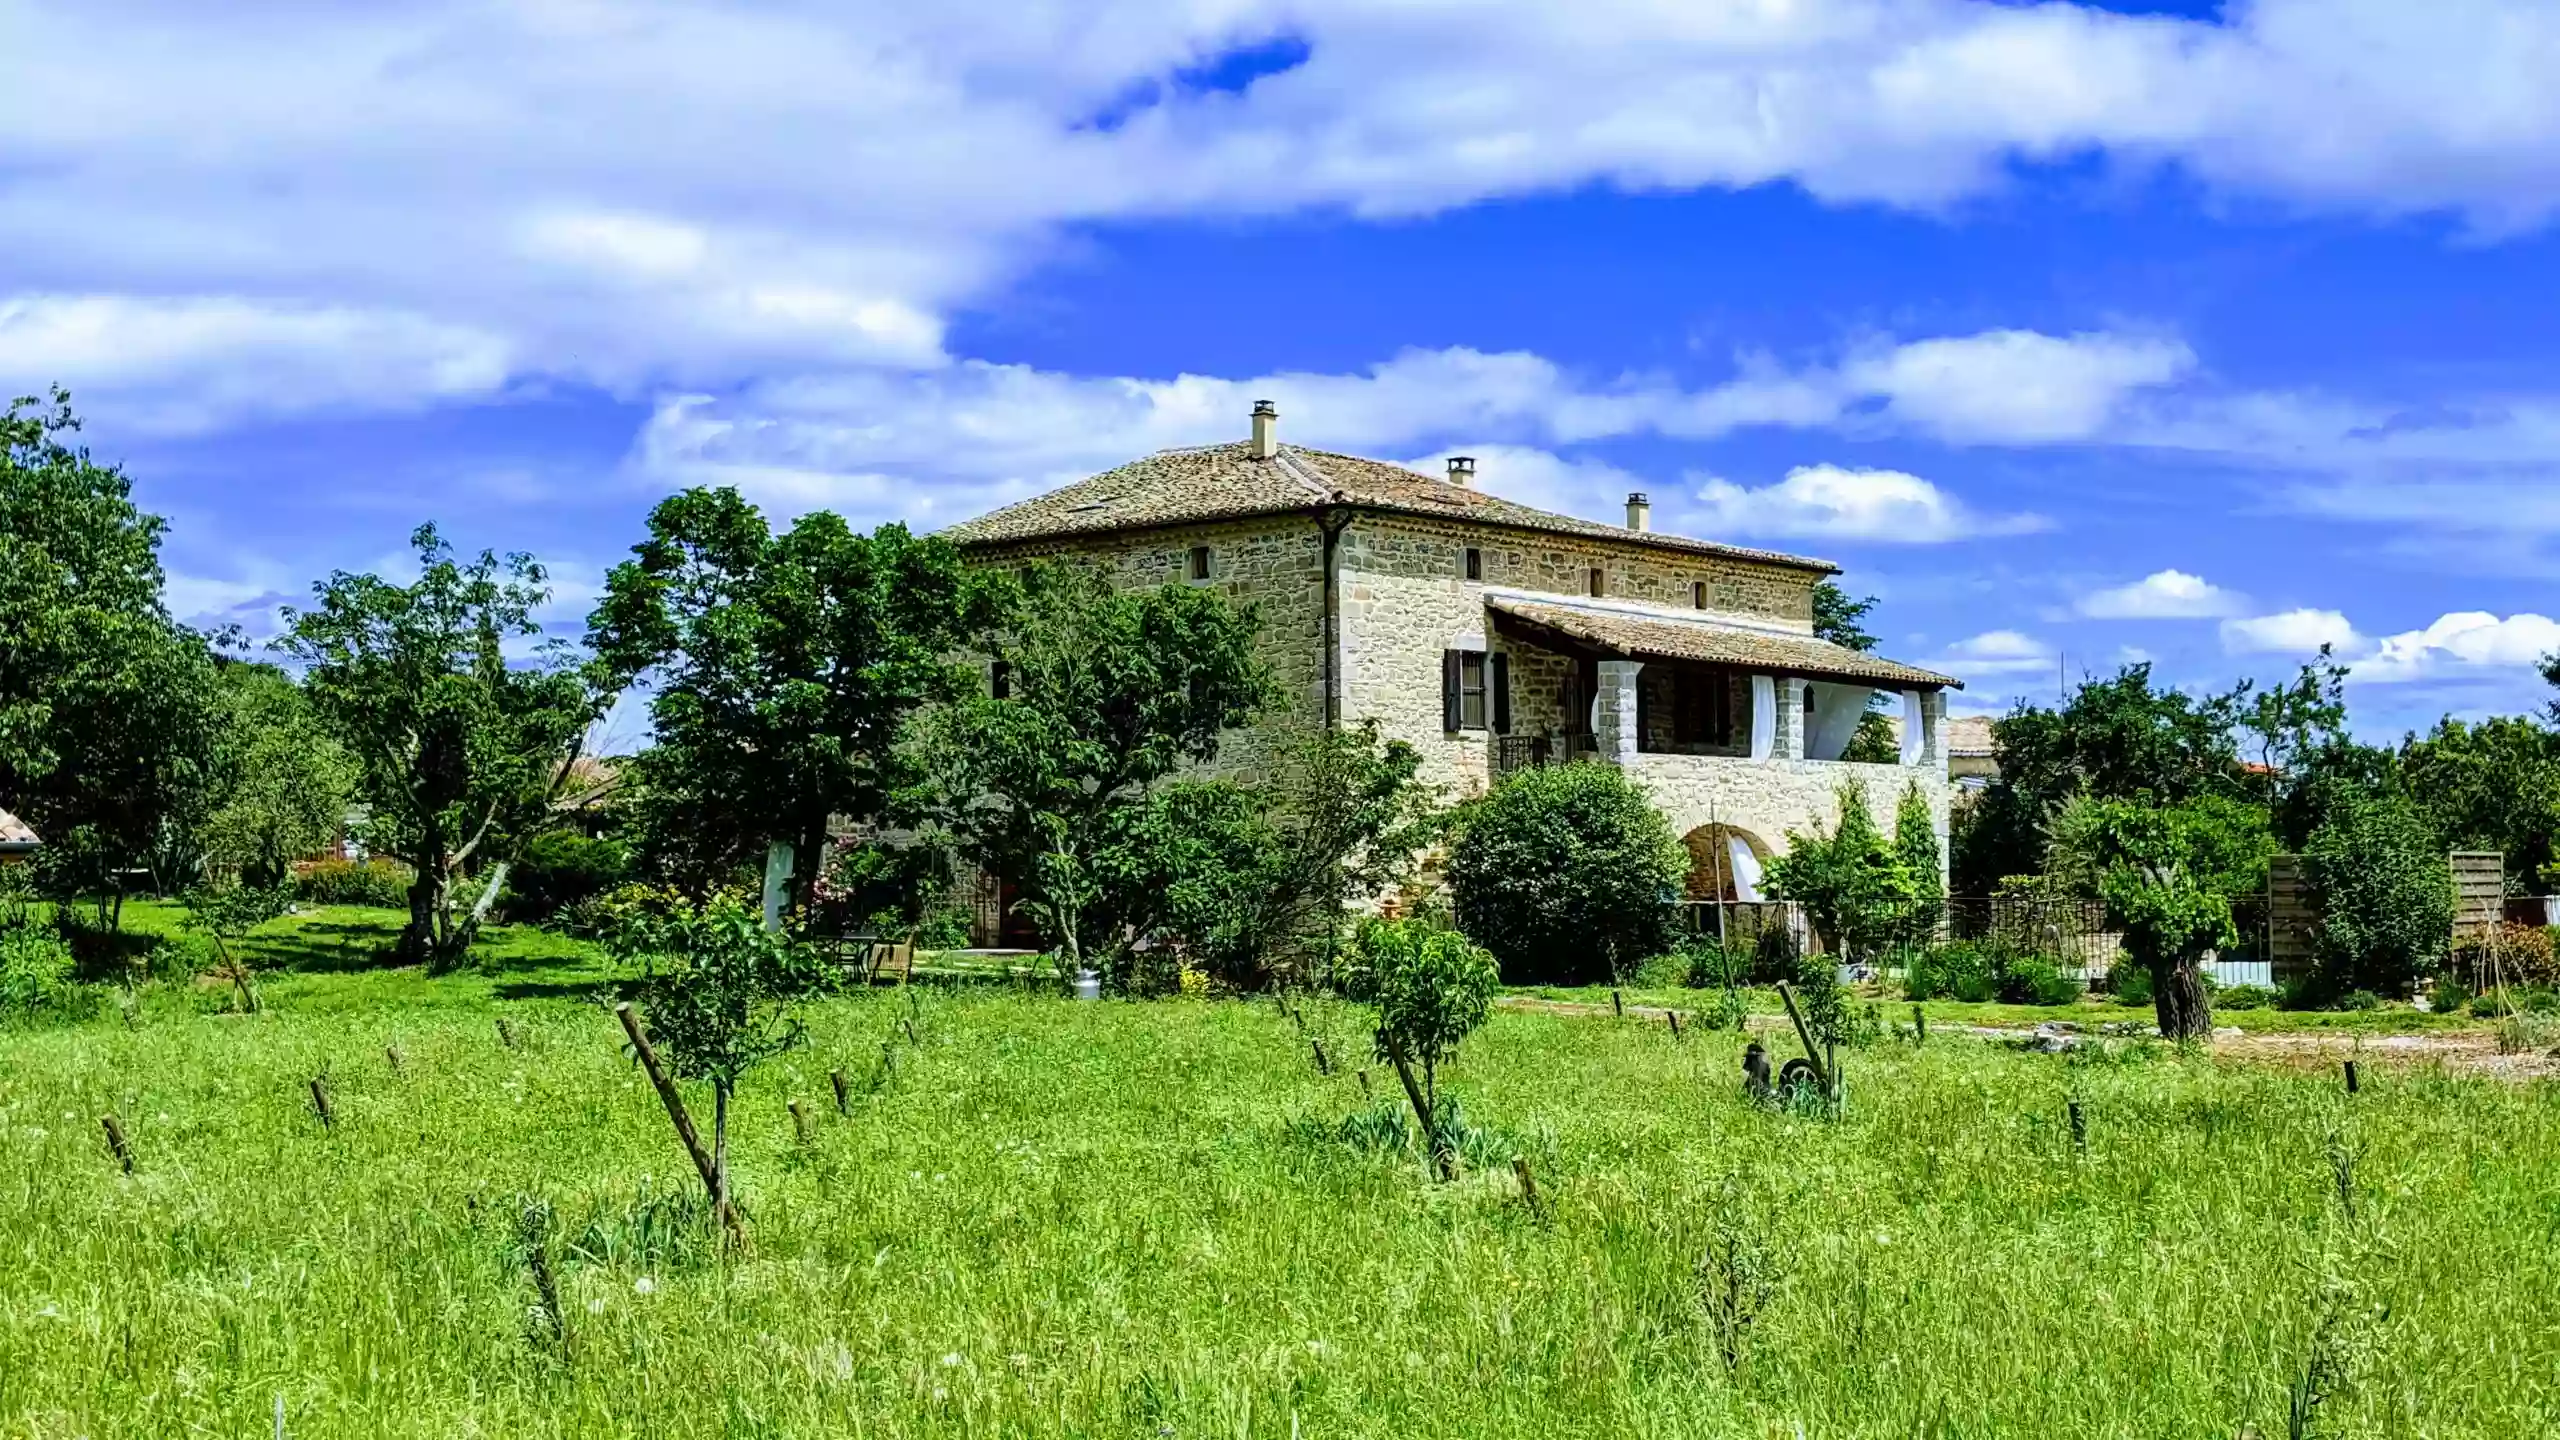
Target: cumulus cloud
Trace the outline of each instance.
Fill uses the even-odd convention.
[[[2078,613],[2092,618],[2139,619],[2212,618],[2229,615],[2245,604],[2245,597],[2216,586],[2197,576],[2172,568],[2158,571],[2137,581],[2089,593],[2078,601]]]
[[[2365,650],[2367,642],[2342,613],[2331,609],[2300,608],[2254,617],[2225,619],[2218,629],[2224,650],[2233,654],[2315,655],[2324,644],[2343,657]]]
[[[2536,613],[2520,613],[2502,618],[2486,612],[2450,612],[2423,628],[2380,638],[2371,656],[2354,665],[2350,678],[2364,682],[2387,683],[2426,679],[2450,672],[2520,669],[2537,665],[2546,657],[2560,652],[2560,621]]]
[[[2047,643],[2012,629],[1995,629],[1956,642],[1927,664],[1964,677],[2035,673],[2053,669],[2057,662],[2057,651]]]
[[[328,403],[416,402],[487,393],[492,373],[716,392],[752,376],[865,364],[920,368],[942,363],[945,319],[1054,255],[1061,233],[1084,222],[1333,209],[1403,215],[1598,183],[1638,192],[1793,182],[1826,199],[1934,208],[2002,186],[2014,164],[2104,156],[2127,166],[2178,165],[2222,191],[2365,213],[2455,212],[2484,233],[2543,223],[2560,205],[2560,94],[2540,81],[2560,40],[2560,12],[2520,0],[2259,0],[2215,22],[1949,0],[1839,0],[1779,5],[1380,6],[1348,0],[1226,0],[1205,4],[743,6],[692,0],[493,7],[448,0],[391,6],[88,4],[26,0],[0,53],[0,133],[10,136],[0,235],[21,303],[50,295],[278,307],[401,328],[406,370],[331,391]],[[1861,358],[1835,377],[1781,376],[1683,397],[1706,433],[1780,410],[1827,418],[1842,391],[1867,395],[1898,423],[1964,441],[2035,443],[2086,436],[2121,417],[2123,396],[2185,375],[2193,361],[2176,342],[1998,334]],[[1283,38],[1295,57],[1241,89],[1189,80],[1227,54]],[[311,389],[306,344],[235,350],[242,390],[277,372]],[[202,392],[207,372],[134,365],[111,373],[140,392]],[[1594,396],[1598,426],[1627,396]]]
[[[1696,492],[1692,526],[1704,534],[1857,540],[1901,544],[1933,544],[1988,535],[2014,534],[2043,527],[2045,522],[2033,515],[1981,515],[1929,481],[1904,472],[1820,465],[1795,468],[1776,484],[1755,489],[1711,477]]]

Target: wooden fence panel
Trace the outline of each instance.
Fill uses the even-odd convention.
[[[2455,931],[2456,935],[2478,933],[2494,926],[2504,914],[2505,900],[2502,853],[2497,852],[2454,852],[2449,857],[2456,892]]]
[[[2278,855],[2270,858],[2266,910],[2266,953],[2272,977],[2279,985],[2312,969],[2320,915],[2299,855]]]

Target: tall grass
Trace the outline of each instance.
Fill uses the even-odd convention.
[[[723,1259],[658,1104],[602,1009],[561,1000],[507,1005],[518,1048],[502,1047],[485,1002],[327,1007],[324,976],[257,1019],[163,1004],[143,1022],[0,1036],[0,1434],[264,1436],[280,1395],[291,1436],[2233,1436],[2246,1423],[2281,1436],[2310,1365],[2323,1363],[2316,1433],[2545,1437],[2560,1427],[2560,1112],[2551,1087],[2379,1070],[2351,1103],[2331,1080],[2166,1056],[2095,1065],[1953,1041],[1856,1053],[1842,1122],[1758,1110],[1739,1095],[1740,1036],[1541,1014],[1499,1013],[1446,1076],[1472,1123],[1520,1140],[1545,1204],[1529,1212],[1507,1170],[1434,1185],[1418,1159],[1342,1138],[1363,1100],[1349,1063],[1319,1078],[1296,1027],[1266,1004],[1085,1004],[999,993],[924,996],[913,1047],[889,993],[820,1006],[810,1046],[750,1078],[736,1144],[753,1253]],[[1337,1057],[1364,1054],[1358,1012],[1312,1005],[1307,1016]],[[108,1159],[97,1117],[114,1111],[135,1146],[131,1178]],[[2368,1322],[2353,1353],[2335,1351],[2343,1286]],[[337,1123],[322,1131],[306,1083],[326,1070]],[[540,1236],[559,1302],[545,1306],[527,1252]],[[852,1115],[836,1116],[826,1071],[854,1077]],[[782,1107],[794,1097],[818,1119],[804,1148]],[[2063,1118],[2075,1093],[2089,1118],[2084,1157]],[[881,1045],[894,1036],[899,1059],[875,1092]]]

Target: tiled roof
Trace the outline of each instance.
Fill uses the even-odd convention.
[[[5,810],[0,810],[0,846],[15,847],[27,847],[39,844],[39,838],[33,829]]]
[[[1650,615],[1493,595],[1485,603],[1498,612],[1616,653],[1732,665],[1815,677],[1904,685],[1962,688],[1957,679],[1842,647],[1811,637],[1757,631],[1705,621]]]
[[[1271,459],[1257,459],[1249,441],[1161,452],[953,526],[941,533],[958,545],[979,546],[1049,539],[1090,533],[1298,512],[1339,505],[1470,521],[1528,531],[1606,539],[1678,551],[1764,562],[1828,574],[1839,568],[1826,561],[1654,532],[1642,532],[1517,504],[1479,490],[1376,460],[1286,445]]]

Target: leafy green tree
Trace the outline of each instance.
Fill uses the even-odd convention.
[[[371,815],[366,837],[372,850],[407,861],[416,873],[398,955],[440,970],[462,962],[519,846],[551,822],[553,803],[569,784],[586,732],[610,697],[556,645],[546,645],[532,664],[510,664],[504,643],[541,634],[532,613],[549,598],[543,569],[527,555],[484,553],[465,563],[429,524],[412,534],[420,577],[405,587],[375,575],[338,572],[316,586],[313,608],[285,611],[287,631],[274,645],[306,664],[305,690],[317,716],[354,758]],[[487,872],[480,900],[457,915],[456,890],[476,863]]]
[[[1511,983],[1583,984],[1621,979],[1643,961],[1671,950],[1677,938],[1675,919],[1689,864],[1688,854],[1646,792],[1613,765],[1578,763],[1521,770],[1461,811],[1447,870],[1460,929],[1493,952]]]
[[[1367,991],[1377,1007],[1376,1054],[1396,1066],[1409,1088],[1414,1085],[1410,1066],[1421,1066],[1420,1089],[1407,1091],[1444,1179],[1454,1172],[1436,1089],[1436,1069],[1455,1054],[1461,1042],[1487,1019],[1501,976],[1494,956],[1459,933],[1421,920],[1365,919],[1355,932],[1355,947]]]
[[[1823,579],[1813,588],[1813,632],[1817,638],[1861,653],[1872,651],[1878,638],[1864,628],[1864,620],[1879,604],[1876,597],[1853,598],[1835,582]]]
[[[735,1234],[738,1230],[729,1162],[729,1117],[738,1082],[754,1067],[802,1044],[806,1031],[797,1007],[826,988],[827,969],[810,946],[762,926],[760,916],[733,898],[721,897],[702,907],[683,906],[665,913],[633,912],[609,941],[617,955],[644,968],[640,994],[650,1037],[677,1077],[710,1081],[714,1097],[713,1143],[708,1154],[696,1157],[718,1220]],[[689,1136],[690,1120],[678,1121],[679,1134]]]
[[[1764,884],[1774,897],[1799,903],[1815,933],[1839,956],[1852,962],[1871,956],[1906,930],[1921,893],[1921,882],[1896,844],[1889,843],[1877,826],[1859,786],[1844,783],[1838,790],[1839,820],[1827,833],[1817,825],[1808,833],[1789,832],[1787,852],[1766,862]]]
[[[2302,851],[2303,864],[2319,909],[2317,980],[2330,997],[2361,989],[2388,996],[2403,996],[2446,955],[2451,939],[2456,897],[2446,853],[2407,799],[2387,795],[2342,797]]]
[[[2203,795],[2241,795],[2240,770],[2234,730],[2238,701],[2231,695],[2197,698],[2177,690],[2154,688],[2148,663],[2126,666],[2110,679],[2084,681],[2060,711],[2022,703],[1993,726],[2001,774],[1967,811],[1954,846],[1954,869],[1961,894],[1990,894],[2009,876],[2036,874],[2044,869],[2048,821],[2057,807],[2077,794],[2103,800],[2150,794],[2159,805],[2178,805]]]
[[[816,882],[830,816],[872,823],[900,784],[896,744],[905,720],[923,705],[954,700],[973,684],[975,671],[951,658],[994,620],[1003,578],[967,568],[949,543],[890,525],[863,536],[830,511],[811,511],[780,534],[736,490],[696,488],[666,498],[650,513],[648,537],[608,576],[603,600],[589,621],[589,645],[619,683],[649,682],[656,743],[635,760],[644,851],[684,850],[718,871],[764,862],[775,883],[767,915],[785,900],[805,905]]]
[[[1897,858],[1911,878],[1917,899],[1934,902],[1944,898],[1944,867],[1933,808],[1915,780],[1907,785],[1896,806],[1894,847]]]
[[[328,733],[294,679],[273,666],[227,661],[216,667],[221,718],[209,786],[210,809],[197,828],[197,848],[208,863],[235,871],[242,885],[270,891],[286,883],[292,862],[315,855],[340,836],[355,789],[356,770],[343,747]]]
[[[262,886],[236,882],[195,886],[182,897],[187,910],[186,927],[211,941],[224,976],[234,983],[243,1013],[256,1014],[262,1009],[249,956],[240,943],[259,927],[285,913],[291,906],[291,891],[282,885]]]
[[[2472,724],[2447,716],[2424,738],[2412,737],[2403,744],[2398,765],[2407,792],[2442,849],[2501,851],[2510,888],[2521,889],[2560,879],[2554,846],[2560,846],[2560,734],[2525,717],[2494,717]]]
[[[1006,679],[1005,694],[974,693],[922,716],[911,752],[922,778],[910,795],[911,806],[950,832],[964,856],[1023,885],[1023,904],[1069,973],[1096,967],[1113,986],[1129,982],[1136,920],[1155,901],[1126,888],[1153,873],[1150,865],[1125,863],[1127,846],[1147,832],[1151,792],[1181,767],[1215,759],[1223,732],[1247,724],[1277,698],[1270,672],[1255,650],[1256,613],[1211,590],[1175,585],[1124,592],[1088,565],[1050,565],[1027,572],[1022,607],[994,649]]]
[[[2150,979],[2159,1031],[2169,1039],[2203,1038],[2212,1032],[2211,1006],[2200,969],[2205,956],[2236,942],[2227,885],[2235,869],[2233,809],[2209,804],[2161,805],[2145,800],[2088,800],[2076,808],[2070,842],[2096,871],[2110,926],[2122,932],[2124,953],[2143,966]]]
[[[1420,753],[1406,741],[1385,739],[1375,718],[1315,733],[1284,754],[1270,809],[1276,840],[1272,869],[1261,881],[1249,924],[1265,942],[1254,959],[1258,966],[1331,974],[1353,907],[1393,890],[1412,875],[1423,854],[1446,830],[1447,813],[1439,807],[1437,789],[1419,779]]]
[[[203,638],[173,623],[164,609],[158,550],[166,523],[133,504],[129,478],[74,444],[80,424],[58,389],[48,410],[31,397],[13,401],[0,416],[0,797],[44,835],[43,878],[52,894],[97,896],[102,926],[118,924],[126,876],[145,865],[167,829],[202,802],[216,729],[210,651]]]
[[[1265,926],[1272,917],[1271,885],[1280,862],[1280,843],[1258,794],[1221,780],[1173,780],[1158,786],[1139,803],[1107,812],[1102,826],[1106,838],[1092,853],[1088,867],[1096,892],[1083,917],[1088,927],[1129,941],[1107,971],[1114,984],[1139,993],[1170,993],[1178,983],[1177,965],[1186,960],[1230,980],[1251,980],[1270,936]]]

